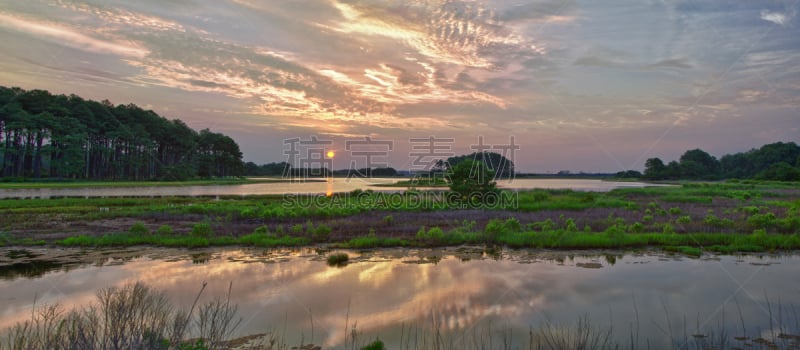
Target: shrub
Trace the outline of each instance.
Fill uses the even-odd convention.
[[[548,219],[530,224],[530,228],[531,230],[536,229],[538,229],[542,231],[550,231],[554,229],[556,227],[555,222],[548,218]]]
[[[347,264],[349,260],[349,258],[348,254],[344,253],[336,253],[329,255],[327,258],[327,264],[330,266],[343,266]]]
[[[606,234],[611,237],[618,236],[624,234],[625,230],[622,226],[614,224],[614,225],[609,226],[604,232]]]
[[[296,225],[291,226],[290,231],[292,233],[297,234],[301,234],[303,233],[305,229],[303,224],[294,224]]]
[[[458,194],[463,198],[469,200],[479,200],[490,193],[496,193],[497,189],[494,179],[495,174],[493,170],[489,169],[483,161],[476,161],[467,159],[453,166],[448,173],[450,182],[449,183],[450,191]]]
[[[567,231],[572,232],[577,232],[578,230],[578,228],[575,222],[572,218],[570,218],[566,220],[565,226]]]
[[[136,223],[132,225],[129,229],[129,233],[133,234],[134,235],[148,235],[152,232],[148,229],[143,222],[136,222]]]
[[[767,237],[767,233],[765,229],[757,229],[753,231],[752,236],[755,239],[759,241],[762,241],[766,239]]]
[[[719,222],[720,219],[716,217],[716,216],[712,214],[708,214],[704,219],[704,223],[708,225],[715,226],[717,226],[715,224]]]
[[[428,229],[427,235],[428,239],[435,241],[441,240],[444,236],[444,233],[442,229],[438,227],[432,227],[429,231]]]
[[[506,231],[516,232],[520,232],[521,231],[521,227],[520,223],[517,218],[513,217],[509,217],[504,223],[504,227]]]
[[[174,233],[172,227],[169,225],[162,225],[157,229],[156,234],[164,236],[171,235]]]
[[[776,216],[770,212],[765,214],[755,214],[748,217],[747,222],[750,225],[757,228],[766,228],[774,225],[776,220]]]
[[[476,225],[476,221],[475,220],[469,221],[465,219],[465,220],[462,221],[461,225],[460,230],[464,232],[473,232],[474,229]]]
[[[332,230],[330,227],[324,224],[319,224],[318,226],[313,229],[312,237],[314,240],[321,241],[327,241],[329,237]]]
[[[652,222],[653,220],[653,216],[651,215],[646,215],[642,217],[642,221],[645,222]]]
[[[676,223],[681,224],[687,224],[691,223],[691,217],[688,215],[684,215],[686,216],[682,216],[676,219]]]
[[[193,226],[191,231],[191,235],[197,237],[209,237],[213,235],[213,230],[210,224],[206,223],[198,223]]]
[[[393,218],[392,215],[388,215],[383,218],[384,223],[388,226],[391,226],[393,222]]]
[[[424,226],[419,229],[416,235],[417,239],[426,241],[430,241],[434,242],[442,240],[444,237],[444,233],[442,229],[438,227],[433,227],[427,230]]]
[[[673,207],[669,209],[669,213],[672,215],[680,215],[682,212],[680,208],[678,207]]]
[[[426,239],[426,227],[424,226],[422,226],[418,231],[416,234],[416,238],[422,240]]]
[[[263,225],[256,228],[253,233],[255,234],[262,235],[269,235],[270,233],[268,226],[264,225]]]
[[[500,234],[504,233],[504,226],[502,222],[498,219],[491,219],[486,225],[484,229],[484,232],[490,236],[495,237]]]
[[[311,220],[310,219],[306,221],[305,232],[309,234],[313,234],[314,232],[314,226]]]
[[[739,209],[741,210],[741,211],[749,215],[751,215],[758,214],[760,210],[759,207],[755,206],[746,206]]]
[[[380,339],[377,339],[371,343],[366,345],[359,350],[386,350],[386,348],[384,344]]]
[[[630,225],[629,230],[632,232],[636,233],[640,233],[644,231],[644,226],[642,223],[638,222],[634,223],[635,224]]]

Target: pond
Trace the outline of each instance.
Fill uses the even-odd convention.
[[[330,181],[282,182],[275,182],[233,185],[187,186],[118,187],[57,188],[15,189],[0,189],[0,199],[11,198],[91,197],[166,196],[210,196],[233,195],[267,195],[292,193],[297,194],[323,194],[331,192],[349,192],[357,189],[383,191],[398,191],[406,189],[402,187],[383,187],[378,185],[392,184],[405,178],[371,178],[367,179],[355,178],[334,178]],[[497,181],[500,188],[517,189],[530,189],[535,188],[558,189],[569,189],[585,191],[609,191],[616,188],[654,186],[650,184],[637,182],[619,182],[590,179],[515,179]]]
[[[800,299],[800,256],[794,254],[685,257],[653,251],[635,253],[590,251],[558,252],[535,250],[486,251],[480,247],[458,247],[438,249],[389,249],[349,253],[352,262],[343,267],[327,266],[324,253],[312,248],[267,250],[235,249],[178,250],[147,248],[87,251],[49,248],[0,251],[0,328],[30,317],[32,304],[61,303],[66,306],[90,304],[97,289],[139,280],[165,292],[178,305],[188,309],[204,281],[209,283],[202,300],[225,295],[232,281],[232,301],[238,305],[242,323],[236,334],[245,335],[279,329],[289,344],[312,343],[328,348],[342,345],[347,329],[355,324],[362,340],[381,338],[389,348],[399,348],[400,338],[429,337],[438,330],[445,342],[459,348],[491,340],[494,347],[506,340],[515,347],[527,347],[530,329],[573,326],[582,318],[601,331],[613,326],[613,339],[627,345],[635,333],[638,347],[667,348],[671,337],[680,342],[698,335],[711,336],[724,330],[729,341],[745,332],[751,337],[776,337],[782,333],[797,332],[797,304]]]

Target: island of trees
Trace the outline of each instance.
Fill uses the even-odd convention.
[[[7,179],[40,178],[110,180],[182,180],[198,177],[225,177],[242,175],[243,171],[242,153],[237,143],[228,136],[205,129],[197,132],[178,119],[169,120],[150,110],[143,109],[133,104],[115,105],[106,100],[100,102],[89,100],[73,95],[54,95],[46,91],[0,87],[0,175]]]
[[[641,177],[648,180],[696,180],[747,179],[789,181],[800,181],[800,146],[792,142],[785,143],[778,142],[765,145],[758,149],[752,149],[747,152],[723,155],[719,160],[715,157],[700,149],[687,150],[677,161],[673,160],[665,164],[660,158],[651,158],[646,160],[644,173]],[[631,175],[630,170],[617,175]]]

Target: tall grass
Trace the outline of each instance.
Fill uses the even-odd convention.
[[[162,292],[154,290],[139,281],[122,287],[109,287],[99,291],[93,304],[77,309],[66,311],[58,305],[47,305],[33,308],[31,319],[17,324],[9,329],[2,342],[7,349],[18,350],[87,349],[188,349],[193,344],[201,344],[201,349],[223,349],[225,337],[229,336],[238,325],[235,306],[231,305],[228,299],[219,299],[200,306],[197,313],[194,312],[200,295],[206,287],[204,283],[190,311],[177,310]],[[190,329],[193,324],[199,328],[199,342],[190,343],[187,339],[191,334]]]

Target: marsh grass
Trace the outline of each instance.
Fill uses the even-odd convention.
[[[148,245],[168,247],[182,247],[193,248],[213,246],[221,246],[240,245],[262,247],[287,247],[302,246],[311,244],[310,238],[286,236],[279,237],[257,234],[244,235],[238,238],[227,236],[206,237],[190,235],[179,236],[175,235],[164,235],[156,234],[144,236],[127,233],[115,233],[101,236],[92,236],[82,235],[70,237],[54,242],[58,245],[74,247],[102,247]]]
[[[90,234],[68,238],[53,243],[70,246],[154,245],[173,247],[197,247],[238,244],[267,247],[331,243],[341,247],[364,248],[399,246],[435,246],[469,244],[498,244],[516,247],[549,248],[633,248],[648,246],[688,246],[714,252],[763,251],[798,248],[800,229],[800,192],[788,186],[758,183],[687,183],[680,186],[615,190],[607,193],[589,193],[567,190],[534,190],[517,192],[513,205],[472,209],[466,212],[443,201],[411,205],[405,202],[390,211],[381,208],[382,192],[358,191],[359,199],[345,194],[336,194],[306,203],[307,196],[250,196],[135,198],[73,198],[0,201],[0,226],[11,233],[52,230],[52,222],[66,222],[85,230],[84,223],[102,219],[126,218],[122,222],[148,222],[148,226],[136,224],[126,233]],[[0,245],[45,244],[43,240],[0,234]],[[406,191],[399,196],[427,200],[442,192]],[[433,216],[440,213],[445,217],[476,220],[483,228],[463,225]],[[504,227],[502,220],[516,220],[520,227]],[[766,234],[754,239],[748,238],[753,230],[764,230]],[[173,231],[166,229],[153,230],[160,224],[169,224]],[[253,232],[254,225],[262,225],[266,232]],[[771,196],[780,190],[785,197]],[[718,238],[716,234],[728,234],[728,238]],[[420,226],[427,227],[417,236]],[[189,230],[191,238],[182,235]],[[369,231],[378,235],[364,235]],[[115,230],[128,230],[127,226]]]
[[[231,305],[228,298],[215,300],[199,306],[198,313],[194,312],[199,298],[205,288],[204,283],[189,311],[177,310],[164,293],[153,289],[138,281],[121,287],[109,287],[99,291],[93,304],[67,311],[58,305],[46,305],[33,308],[31,318],[8,329],[1,344],[10,350],[93,349],[186,349],[199,343],[186,340],[191,334],[190,329],[195,324],[198,329],[203,349],[221,349],[224,344],[223,338],[229,336],[238,325],[235,306]]]
[[[23,246],[36,246],[45,245],[48,243],[43,240],[38,240],[27,237],[17,237],[7,232],[0,232],[0,247],[7,246],[16,246],[14,245]]]

